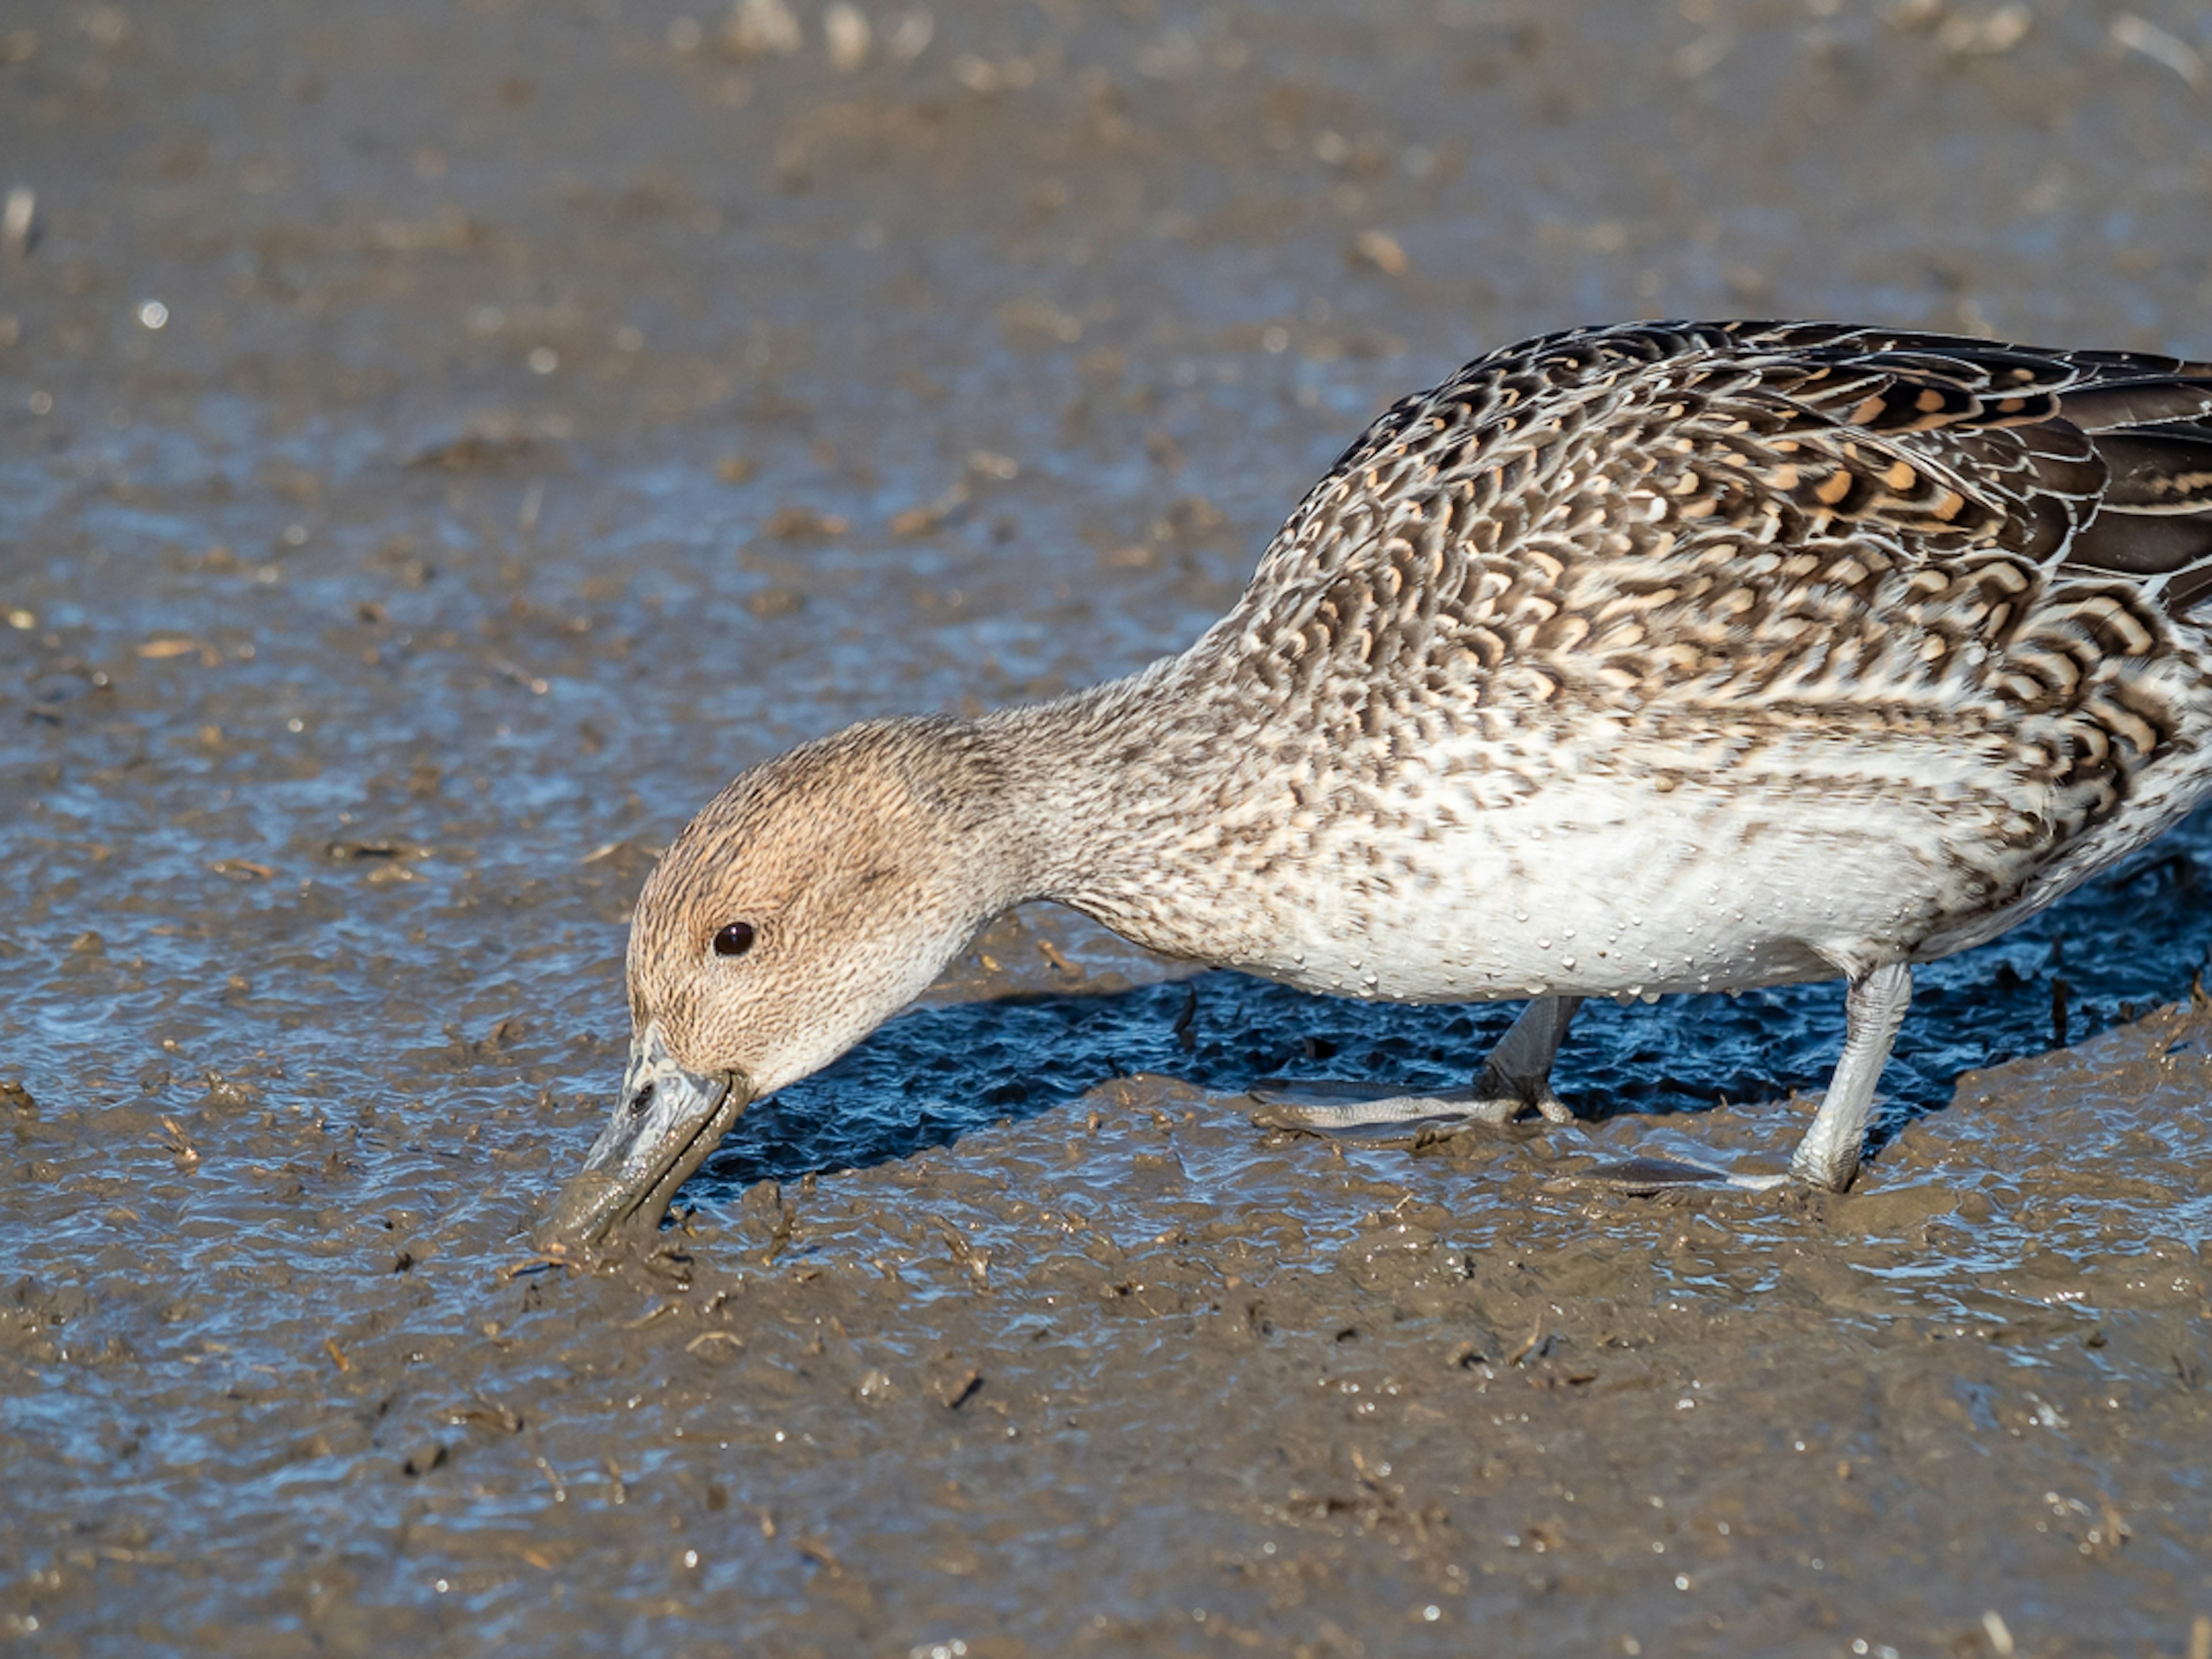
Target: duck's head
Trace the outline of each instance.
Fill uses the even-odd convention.
[[[950,721],[907,720],[864,724],[750,769],[726,787],[682,832],[646,882],[631,921],[627,981],[633,1030],[628,1069],[611,1118],[557,1202],[544,1234],[549,1243],[585,1249],[619,1231],[656,1227],[672,1198],[750,1103],[826,1066],[925,989],[986,920],[1017,898],[1002,824],[1000,775],[988,744],[975,726]]]

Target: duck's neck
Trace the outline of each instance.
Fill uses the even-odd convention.
[[[1224,811],[1235,767],[1224,770],[1220,735],[1192,704],[1204,685],[1181,658],[1164,659],[1136,675],[1038,705],[999,711],[974,728],[998,764],[1006,855],[995,861],[1008,877],[1006,903],[1049,898],[1081,910],[1135,942],[1169,954],[1220,961],[1235,957],[1234,937],[1243,930],[1230,915],[1236,883],[1223,881]]]

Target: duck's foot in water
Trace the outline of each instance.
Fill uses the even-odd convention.
[[[1681,1132],[1672,1126],[1681,1119],[1626,1113],[1609,1119],[1580,1138],[1596,1162],[1560,1175],[1562,1183],[1647,1196],[1670,1190],[1705,1188],[1759,1193],[1809,1184],[1796,1168],[1778,1169],[1764,1119],[1800,1103],[1794,1097],[1789,1105],[1740,1114],[1725,1109],[1715,1115],[1698,1114],[1692,1121],[1717,1135],[1721,1146]]]
[[[1911,994],[1911,965],[1891,962],[1852,975],[1846,995],[1846,1040],[1834,1073],[1784,1174],[1730,1172],[1729,1158],[1711,1156],[1692,1143],[1689,1158],[1648,1157],[1641,1147],[1628,1158],[1605,1162],[1572,1178],[1644,1194],[1676,1186],[1718,1185],[1756,1191],[1770,1190],[1794,1182],[1804,1188],[1838,1194],[1849,1191],[1861,1168],[1868,1127],[1876,1103],[1875,1091]]]
[[[1478,1125],[1504,1127],[1533,1106],[1554,1123],[1572,1122],[1571,1113],[1553,1096],[1539,1103],[1474,1089],[1425,1093],[1395,1092],[1379,1085],[1334,1079],[1304,1080],[1265,1079],[1249,1091],[1261,1108],[1249,1115],[1254,1124],[1337,1139],[1429,1143]],[[1669,1135],[1662,1150],[1639,1150],[1626,1157],[1601,1157],[1595,1164],[1559,1176],[1562,1182],[1644,1196],[1684,1187],[1759,1192],[1787,1185],[1788,1174],[1735,1170],[1728,1156]],[[1569,1134],[1577,1151],[1598,1155],[1607,1149],[1578,1128]]]
[[[1550,1087],[1549,1073],[1581,998],[1559,996],[1532,1000],[1492,1052],[1472,1088],[1419,1092],[1352,1081],[1265,1079],[1252,1087],[1254,1123],[1332,1138],[1427,1144],[1478,1125],[1503,1127],[1531,1112],[1555,1125],[1572,1126],[1568,1137],[1598,1161],[1564,1180],[1647,1195],[1670,1188],[1705,1187],[1755,1192],[1771,1191],[1792,1182],[1834,1192],[1847,1191],[1856,1172],[1877,1079],[1910,993],[1909,968],[1890,964],[1853,981],[1847,1001],[1850,1024],[1844,1056],[1786,1174],[1738,1166],[1741,1160],[1668,1132],[1644,1135],[1625,1158],[1584,1129]],[[1622,1131],[1608,1127],[1599,1132],[1609,1139]]]
[[[1753,1192],[1770,1191],[1788,1185],[1791,1178],[1787,1173],[1747,1173],[1727,1170],[1717,1158],[1711,1164],[1678,1158],[1657,1158],[1641,1154],[1606,1161],[1563,1178],[1572,1184],[1595,1186],[1633,1195],[1648,1196],[1674,1188],[1717,1188]]]
[[[1249,1091],[1261,1107],[1252,1120],[1262,1125],[1334,1137],[1382,1139],[1447,1134],[1474,1124],[1502,1126],[1532,1110],[1554,1124],[1571,1123],[1576,1115],[1553,1093],[1548,1079],[1551,1067],[1581,998],[1540,997],[1528,1005],[1486,1060],[1472,1088],[1419,1093],[1351,1081],[1264,1079]]]
[[[1256,1125],[1340,1139],[1391,1139],[1453,1133],[1474,1124],[1504,1125],[1533,1104],[1515,1095],[1501,1096],[1477,1088],[1419,1093],[1349,1080],[1266,1079],[1253,1085],[1249,1092],[1260,1109],[1249,1115]],[[1572,1115],[1553,1097],[1544,1115],[1568,1121]]]

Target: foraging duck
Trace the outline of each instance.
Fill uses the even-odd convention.
[[[1553,334],[1492,354],[1383,412],[1307,495],[1268,548],[1240,603],[1190,648],[1118,682],[980,718],[868,721],[747,770],[691,821],[645,884],[628,946],[632,1054],[613,1116],[556,1205],[549,1236],[579,1245],[659,1218],[746,1105],[827,1065],[922,991],[993,915],[1022,901],[1059,900],[1152,950],[1351,997],[1424,1001],[1534,1000],[1463,1094],[1306,1111],[1315,1123],[1565,1114],[1547,1078],[1577,1001],[1844,979],[1848,1030],[1833,1079],[1790,1164],[1796,1179],[1841,1191],[1857,1170],[1875,1086],[1907,1006],[1913,966],[1990,939],[2178,822],[2211,787],[2212,364],[1820,323],[1633,324]]]

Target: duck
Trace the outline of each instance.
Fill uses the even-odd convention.
[[[1346,998],[1528,1004],[1462,1091],[1283,1107],[1316,1128],[1574,1116],[1549,1080],[1578,1003],[1842,981],[1846,1032],[1832,1076],[1781,1179],[1841,1193],[1859,1172],[1879,1080],[1911,1000],[1913,969],[1992,939],[2177,823],[2212,787],[2212,363],[1814,321],[1638,322],[1559,331],[1492,352],[1382,411],[1307,493],[1266,549],[1240,601],[1191,646],[1120,680],[969,720],[927,714],[862,722],[748,769],[698,811],[644,882],[628,936],[629,1063],[611,1114],[542,1230],[555,1249],[588,1249],[660,1224],[671,1200],[747,1107],[828,1065],[919,995],[1000,912],[1036,899],[1067,905],[1152,951]]]

